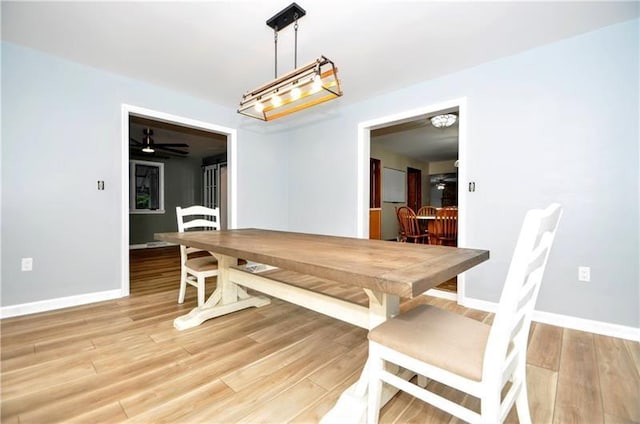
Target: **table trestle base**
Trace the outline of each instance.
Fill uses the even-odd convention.
[[[268,277],[246,271],[239,268],[230,268],[229,273],[230,281],[244,287],[258,291],[294,304],[300,305],[306,308],[341,320],[365,329],[369,329],[371,320],[369,308],[361,305],[318,292],[288,284],[271,277],[278,275],[273,273]]]
[[[218,304],[212,307],[205,304],[201,307],[196,307],[187,314],[176,318],[173,324],[176,329],[180,331],[198,326],[206,320],[234,312],[253,307],[259,307],[267,305],[271,303],[270,299],[264,296],[248,296],[247,298],[238,300],[234,302],[226,304]]]

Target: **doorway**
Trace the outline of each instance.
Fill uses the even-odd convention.
[[[388,128],[396,126],[411,126],[418,122],[424,123],[428,118],[442,112],[454,112],[458,115],[457,154],[457,159],[451,160],[451,167],[455,163],[456,167],[453,172],[456,172],[458,181],[466,181],[466,175],[464,167],[467,141],[466,126],[467,115],[466,98],[461,98],[420,108],[385,116],[359,123],[358,128],[358,177],[357,194],[358,198],[357,235],[362,238],[368,235],[369,201],[369,164],[372,157],[372,134],[380,135],[394,130]],[[458,246],[465,246],[466,218],[465,214],[466,198],[466,192],[462,191],[464,184],[456,182],[456,196],[459,209],[458,220]],[[464,274],[458,277],[458,286],[456,294],[442,293],[438,290],[428,292],[437,296],[457,299],[459,301],[464,301],[465,295]],[[429,173],[422,169],[421,186],[422,203],[428,204],[429,200],[430,182]],[[416,207],[420,202],[409,198],[411,194],[407,186],[407,203],[412,201]],[[409,168],[419,169],[419,166],[407,166],[407,179],[416,177],[409,177],[409,173],[418,174],[409,170]],[[382,205],[384,219],[385,204]],[[410,190],[415,192],[415,187]],[[380,166],[385,167],[384,163]]]
[[[130,181],[129,174],[130,138],[130,118],[134,117],[139,120],[151,120],[171,125],[181,126],[196,131],[201,131],[218,134],[226,138],[226,165],[225,169],[226,189],[227,193],[226,198],[227,224],[228,228],[236,228],[237,220],[237,130],[207,122],[199,121],[166,113],[124,104],[122,108],[121,124],[121,162],[123,171],[121,177],[121,223],[121,288],[122,296],[128,296],[130,292],[129,267],[130,213]]]

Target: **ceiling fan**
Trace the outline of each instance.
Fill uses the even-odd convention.
[[[154,131],[148,127],[143,130],[143,140],[141,143],[130,136],[130,149],[136,153],[141,152],[149,155],[153,154],[158,150],[171,153],[182,156],[188,155],[188,151],[177,149],[175,147],[184,148],[188,148],[190,145],[183,143],[155,143],[152,137]]]

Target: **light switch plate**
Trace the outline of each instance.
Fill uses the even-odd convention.
[[[581,281],[585,282],[589,282],[591,281],[590,274],[590,267],[583,266],[579,266],[581,267],[578,267],[578,280]]]
[[[32,271],[33,267],[33,258],[22,258],[21,263],[21,270],[24,271]]]

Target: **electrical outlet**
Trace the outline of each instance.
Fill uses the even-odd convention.
[[[33,258],[22,258],[21,263],[21,271],[32,271],[33,267]]]
[[[578,267],[578,280],[581,281],[585,282],[589,282],[591,281],[590,274],[590,267],[583,266],[579,266],[581,267]]]

